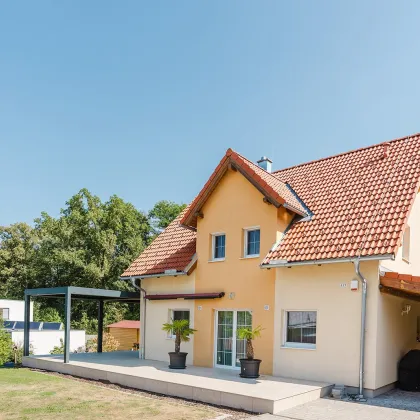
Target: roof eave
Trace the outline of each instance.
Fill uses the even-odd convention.
[[[188,275],[188,273],[184,271],[177,271],[175,272],[170,272],[172,273],[165,272],[153,274],[145,275],[138,275],[120,276],[121,281],[122,280],[131,280],[149,278],[154,278],[170,276],[179,276]]]
[[[380,255],[375,255],[369,256],[341,258],[329,259],[322,259],[303,261],[272,260],[267,264],[261,264],[259,268],[266,269],[281,267],[289,267],[305,265],[315,265],[337,263],[350,262],[354,262],[357,260],[363,261],[376,260],[395,260],[395,254],[382,254]]]
[[[310,216],[309,214],[300,210],[295,207],[288,204],[289,203],[284,203],[283,206],[285,208],[291,210],[291,211],[304,217],[306,217]]]

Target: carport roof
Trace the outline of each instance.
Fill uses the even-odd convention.
[[[409,299],[413,300],[420,301],[420,276],[415,276],[407,274],[403,274],[396,272],[386,272],[380,276],[380,283],[379,287],[381,292],[384,293]]]
[[[83,299],[90,300],[88,299],[109,301],[132,302],[139,303],[140,299],[140,295],[139,292],[133,292],[114,290],[88,288],[69,286],[64,287],[31,289],[25,290],[25,295],[33,297],[64,297],[70,294],[72,299]]]

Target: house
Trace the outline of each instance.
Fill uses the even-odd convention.
[[[343,384],[352,391],[369,396],[376,395],[393,387],[397,379],[398,362],[408,350],[420,347],[417,341],[418,318],[420,314],[420,224],[420,202],[418,197],[420,176],[420,135],[414,135],[272,172],[272,162],[266,157],[255,163],[229,149],[195,199],[153,242],[121,276],[142,290],[144,299],[140,346],[142,358],[166,361],[173,348],[173,337],[162,331],[161,325],[171,319],[188,319],[197,332],[182,347],[188,354],[187,363],[199,366],[237,369],[245,351],[244,342],[235,337],[239,326],[263,326],[262,337],[254,342],[256,357],[262,359],[261,370],[263,374]]]
[[[124,320],[111,324],[107,326],[107,332],[113,336],[119,343],[118,350],[131,350],[138,346],[140,337],[140,321],[130,320]]]
[[[3,320],[7,320],[24,321],[24,301],[4,299],[0,299],[0,316],[2,316]],[[33,321],[33,302],[30,308],[30,320]]]

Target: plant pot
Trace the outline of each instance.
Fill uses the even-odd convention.
[[[185,369],[186,367],[186,358],[188,353],[180,352],[179,353],[173,352],[169,352],[170,363],[169,366],[170,369]]]
[[[261,361],[260,359],[240,359],[241,369],[240,377],[245,378],[254,378],[254,379],[259,377],[259,369]]]

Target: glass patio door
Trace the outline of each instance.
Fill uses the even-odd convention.
[[[231,368],[240,367],[239,359],[245,357],[246,347],[246,340],[239,339],[237,336],[237,330],[243,327],[252,328],[252,313],[249,311],[216,311],[216,334],[215,365],[219,367],[229,367]]]

